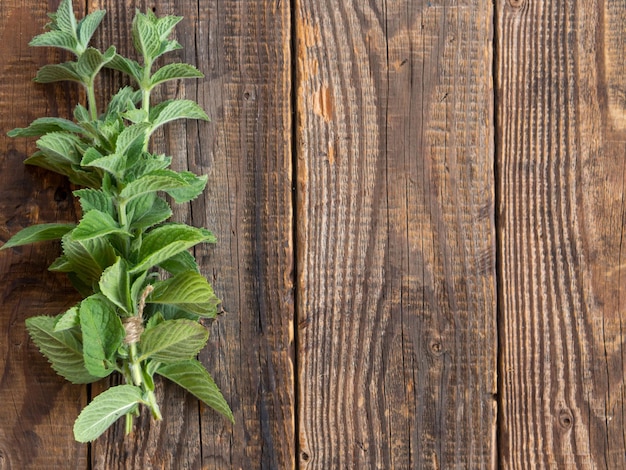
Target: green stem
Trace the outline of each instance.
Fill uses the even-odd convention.
[[[146,122],[148,121],[148,117],[150,108],[150,90],[148,89],[142,88],[142,109],[146,114],[146,119],[145,117]]]
[[[122,228],[127,228],[128,220],[126,210],[126,202],[120,201],[118,204],[118,212],[119,222]]]
[[[145,395],[145,399],[146,398],[153,417],[156,420],[162,420],[162,417],[154,392],[150,390],[148,390]]]
[[[98,117],[96,97],[95,94],[95,89],[93,80],[86,85],[88,102],[89,111],[91,116],[91,119],[95,121]]]
[[[126,413],[125,418],[126,418],[125,423],[125,434],[128,435],[132,433],[133,428],[133,424],[134,418],[132,413]]]
[[[136,356],[138,355],[136,342],[129,345],[129,366],[132,377],[133,383],[137,386],[142,386],[143,382],[141,370],[141,363],[136,361]]]

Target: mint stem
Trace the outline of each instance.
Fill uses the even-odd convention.
[[[92,81],[86,85],[87,92],[88,104],[90,115],[92,120],[96,121],[98,119],[97,104],[94,83],[92,79]]]

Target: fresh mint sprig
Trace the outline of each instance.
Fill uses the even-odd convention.
[[[75,60],[41,67],[34,81],[45,83],[69,80],[84,86],[88,103],[75,106],[74,121],[53,116],[36,119],[29,126],[8,132],[11,137],[37,137],[37,151],[24,162],[63,174],[81,188],[74,191],[83,212],[79,223],[50,223],[26,227],[1,246],[5,249],[32,243],[60,239],[63,252],[48,269],[66,274],[85,299],[57,317],[39,316],[25,320],[31,338],[59,374],[76,385],[94,382],[116,372],[122,375],[126,384],[110,387],[82,410],[74,425],[74,438],[81,442],[93,441],[120,417],[126,416],[126,433],[130,432],[143,404],[157,420],[162,418],[154,393],[155,373],[181,386],[232,421],[233,414],[211,376],[195,357],[208,341],[208,332],[199,320],[217,317],[219,301],[188,250],[199,243],[216,243],[215,237],[208,230],[168,221],[172,213],[166,194],[177,204],[194,200],[205,188],[207,177],[170,169],[172,158],[149,152],[150,136],[161,126],[180,118],[208,120],[206,113],[191,100],[167,100],[157,104],[151,103],[151,90],[167,81],[204,76],[195,67],[177,62],[155,69],[155,61],[164,54],[182,47],[169,36],[182,17],[137,13],[132,24],[132,40],[141,60],[137,61],[119,55],[113,45],[103,52],[88,44],[106,12],[98,10],[77,21],[70,0],[62,0],[56,13],[51,14],[47,32],[35,37],[30,45],[62,48],[75,54]],[[103,113],[97,110],[96,87],[100,73],[106,68],[120,71],[132,77],[138,88],[123,87],[112,97]]]

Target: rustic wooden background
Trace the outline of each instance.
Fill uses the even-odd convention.
[[[129,27],[135,8],[185,16],[176,33],[184,48],[169,58],[197,64],[207,78],[169,85],[161,96],[197,99],[212,118],[212,123],[178,122],[157,135],[156,147],[175,156],[175,166],[210,175],[205,195],[177,212],[176,218],[214,230],[220,241],[217,247],[196,249],[205,274],[212,280],[227,313],[211,325],[211,342],[201,356],[233,408],[236,422],[233,426],[174,386],[158,386],[166,421],[155,425],[144,415],[133,435],[125,440],[120,425],[91,445],[74,444],[70,429],[79,409],[103,386],[75,387],[57,377],[29,340],[23,324],[26,316],[60,313],[78,299],[65,279],[45,271],[59,251],[54,243],[22,248],[0,254],[0,469],[273,469],[626,468],[625,325],[626,288],[622,288],[626,210],[626,3],[615,0],[273,0],[85,0],[74,4],[80,14],[104,7],[109,13],[95,40],[130,54]],[[35,144],[6,138],[5,132],[43,115],[69,115],[80,94],[71,85],[39,86],[30,81],[39,66],[61,58],[56,52],[27,47],[59,0],[1,0],[0,9],[0,239],[31,223],[76,220],[70,185],[60,177],[21,165]],[[120,82],[114,73],[103,81],[101,100]]]

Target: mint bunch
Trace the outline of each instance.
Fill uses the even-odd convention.
[[[208,230],[167,221],[173,213],[165,194],[176,203],[186,203],[197,197],[205,188],[207,177],[169,169],[172,158],[149,152],[150,137],[160,126],[181,118],[209,120],[206,114],[195,102],[187,100],[167,100],[154,105],[149,101],[152,89],[166,81],[203,76],[194,66],[180,63],[169,64],[154,70],[155,59],[182,46],[168,37],[182,17],[170,16],[158,18],[151,12],[137,12],[132,25],[132,38],[141,62],[120,56],[113,45],[103,52],[88,45],[106,12],[98,10],[77,21],[70,0],[63,0],[44,33],[31,40],[31,46],[58,47],[72,52],[77,60],[41,67],[35,79],[39,84],[68,80],[82,84],[88,103],[76,105],[73,121],[57,117],[38,118],[27,127],[8,132],[11,137],[37,137],[38,150],[24,162],[66,175],[79,188],[74,193],[83,209],[79,224],[43,224],[25,228],[3,245],[2,249],[60,238],[63,253],[48,269],[65,273],[84,298],[80,303],[55,317],[40,316],[26,319],[28,333],[59,375],[76,384],[92,383],[118,371],[126,384],[108,388],[83,409],[74,425],[74,437],[81,442],[93,441],[120,417],[126,416],[126,433],[132,432],[133,418],[139,415],[141,405],[147,406],[155,419],[162,419],[155,397],[155,373],[176,383],[232,421],[232,413],[214,381],[196,357],[208,340],[208,330],[198,321],[217,316],[219,301],[188,250],[199,243],[215,243],[216,239]],[[102,114],[97,109],[95,86],[102,69],[115,69],[129,75],[138,87],[123,87],[112,97]]]

